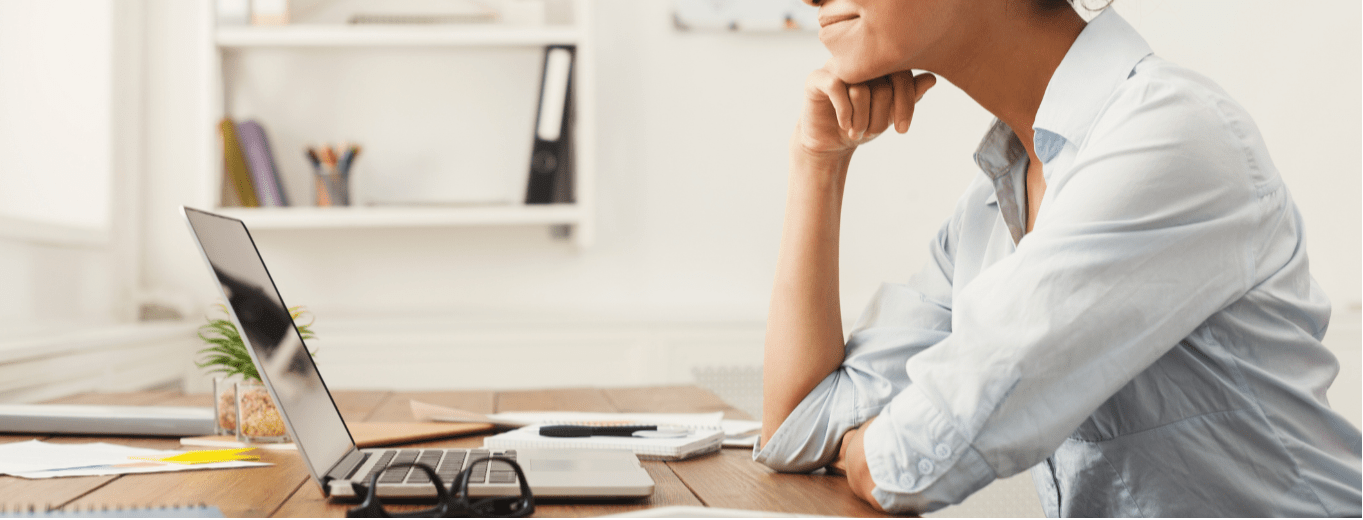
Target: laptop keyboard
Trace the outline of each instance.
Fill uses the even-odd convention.
[[[485,449],[466,450],[462,449],[402,449],[400,450],[386,450],[370,455],[376,458],[376,462],[368,474],[364,476],[363,482],[368,483],[374,476],[390,465],[417,462],[427,465],[435,469],[438,476],[447,487],[451,485],[458,474],[466,468],[469,462],[495,455],[515,460],[515,450],[493,453]],[[517,482],[515,471],[507,464],[496,464],[489,472],[488,461],[480,461],[474,465],[470,475],[469,485],[484,484],[513,484]],[[385,471],[379,480],[379,484],[430,484],[430,478],[425,472],[415,467]]]

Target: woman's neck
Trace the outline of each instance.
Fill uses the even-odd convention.
[[[978,34],[965,36],[978,40],[962,47],[971,50],[953,56],[938,70],[929,69],[955,84],[987,110],[1012,128],[1034,161],[1036,157],[1033,147],[1033,123],[1051,77],[1084,27],[1085,21],[1071,9],[1060,9],[1049,13],[1017,12],[1027,2],[1005,2],[1015,7],[991,16],[985,14]]]

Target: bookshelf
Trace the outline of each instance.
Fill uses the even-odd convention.
[[[576,29],[551,27],[537,28],[467,26],[446,27],[436,26],[357,26],[334,24],[308,24],[276,27],[232,26],[219,27],[216,31],[216,46],[225,49],[245,49],[257,47],[357,47],[380,46],[448,46],[471,47],[572,45],[579,44],[579,33]]]
[[[320,207],[253,208],[221,208],[223,214],[246,220],[253,229],[289,229],[417,227],[518,225],[576,225],[582,222],[581,207],[577,204],[545,204],[541,205],[493,205],[458,207],[409,207],[387,206]]]
[[[590,0],[571,0],[571,20],[550,20],[544,25],[465,24],[431,25],[357,25],[300,19],[287,26],[220,25],[211,12],[208,17],[207,74],[203,126],[210,151],[199,205],[242,219],[254,229],[288,231],[321,229],[425,228],[467,226],[544,226],[549,237],[568,238],[578,247],[590,246],[593,236],[595,148],[593,53]],[[574,203],[538,205],[520,204],[528,168],[535,96],[520,102],[518,95],[487,96],[479,102],[504,105],[455,111],[465,123],[492,122],[483,135],[442,127],[402,135],[401,109],[396,117],[368,107],[400,98],[399,103],[442,105],[462,101],[459,95],[444,96],[441,89],[428,86],[430,70],[455,69],[515,83],[513,91],[538,93],[538,63],[548,45],[575,45],[574,77]],[[374,162],[368,176],[390,175],[399,186],[404,175],[463,175],[474,191],[502,194],[448,202],[373,200],[357,197],[359,205],[347,207],[315,207],[308,191],[310,173],[293,154],[301,154],[299,143],[348,141],[353,136],[366,148],[357,165]],[[292,205],[282,208],[222,207],[222,157],[216,128],[224,115],[238,121],[254,117],[265,126]],[[281,91],[277,86],[297,84],[324,97],[333,91],[344,92],[348,106],[357,107],[346,121],[297,115],[270,97]],[[383,79],[359,78],[360,87],[315,88],[317,70],[344,69],[329,65],[368,58]],[[427,134],[449,134],[449,142],[459,144],[486,136],[488,143],[465,144],[483,154],[466,166]],[[253,72],[242,65],[253,60],[320,62],[315,68],[276,66],[273,74]],[[501,67],[523,71],[531,60],[536,62],[533,77],[523,72],[509,80]],[[525,129],[499,120],[503,112],[520,122],[530,113]],[[426,194],[449,188],[420,186],[411,189]],[[371,135],[353,131],[372,120]],[[415,121],[412,127],[431,128],[430,121]],[[456,84],[459,78],[450,76],[445,83]],[[400,61],[407,69],[387,64]],[[351,133],[335,129],[350,125]],[[374,87],[382,79],[391,84]],[[366,188],[356,185],[357,196]]]

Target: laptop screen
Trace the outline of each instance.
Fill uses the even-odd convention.
[[[241,221],[185,207],[185,213],[194,234],[233,312],[233,316],[262,378],[271,389],[285,421],[310,471],[319,479],[341,460],[355,445],[267,270],[245,225]]]

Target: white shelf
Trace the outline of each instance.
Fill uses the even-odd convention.
[[[542,205],[506,205],[431,207],[383,206],[345,207],[227,208],[218,208],[220,213],[243,220],[252,230],[265,229],[380,228],[503,225],[572,225],[582,222],[582,210],[576,204],[546,204]]]
[[[392,86],[415,80],[464,88],[462,80],[512,65],[524,68],[545,45],[576,45],[572,90],[576,106],[572,179],[575,203],[529,206],[517,203],[457,206],[368,206],[354,207],[218,208],[222,213],[240,218],[254,229],[289,231],[389,229],[436,229],[442,227],[545,226],[551,239],[568,239],[582,249],[594,242],[596,149],[593,7],[597,0],[566,0],[552,13],[546,13],[547,25],[496,23],[420,25],[342,23],[354,9],[349,0],[333,0],[326,9],[309,10],[307,20],[284,26],[218,25],[215,9],[206,9],[198,49],[205,61],[200,102],[202,169],[197,206],[216,207],[222,199],[223,159],[217,128],[223,116],[259,118],[269,131],[285,135],[344,135],[344,139],[366,140],[365,134],[331,129],[338,123],[326,117],[308,119],[278,108],[281,103],[310,103],[309,99],[288,99],[287,85],[297,77],[309,78],[315,68],[353,56],[356,62],[381,62],[385,81],[352,83],[329,97],[370,107],[392,95]],[[347,115],[348,128],[382,128],[392,136],[409,130],[427,135],[435,123],[409,111],[400,115],[416,121],[389,120],[390,114],[380,110],[359,110]],[[388,157],[419,158],[440,149],[423,141],[410,145],[385,148]],[[446,104],[445,91],[419,90],[410,99]],[[519,77],[507,81],[530,91],[539,86],[528,72],[523,84]],[[518,173],[524,171],[524,159],[505,154]],[[495,110],[476,113],[477,118],[500,117]],[[354,71],[332,68],[327,73],[343,76]],[[494,155],[488,168],[505,165]],[[498,102],[523,104],[509,96]],[[441,169],[439,162],[421,167]]]
[[[495,25],[413,26],[321,24],[298,24],[275,27],[245,26],[223,26],[216,29],[215,43],[221,48],[288,47],[422,46],[523,46],[574,45],[579,43],[579,32],[571,27],[523,27]]]

